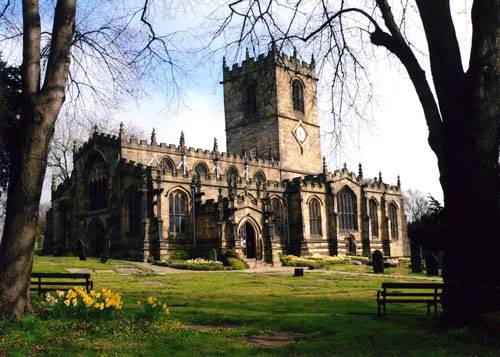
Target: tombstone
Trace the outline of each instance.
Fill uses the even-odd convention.
[[[76,246],[77,253],[79,257],[79,258],[81,261],[85,261],[86,260],[86,256],[84,244],[82,240],[80,238],[78,241],[77,239]]]
[[[108,239],[106,242],[105,240],[103,247],[103,251],[100,259],[101,263],[107,263],[107,262],[109,258],[110,242]]]
[[[304,276],[304,269],[302,268],[295,268],[294,271],[294,275],[295,277],[299,277]]]
[[[384,258],[382,252],[378,250],[375,250],[372,254],[372,260],[373,270],[375,274],[384,273]]]
[[[411,267],[412,273],[422,273],[423,271],[422,266],[422,262],[421,247],[413,244],[411,244]]]
[[[426,272],[428,276],[439,276],[438,263],[436,256],[435,255],[431,253],[426,256],[425,261]]]

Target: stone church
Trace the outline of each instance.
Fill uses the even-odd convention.
[[[220,152],[216,140],[211,151],[187,147],[183,133],[178,145],[158,143],[154,129],[149,140],[126,139],[122,124],[117,136],[95,131],[85,144],[74,148],[72,177],[52,189],[52,209],[48,212],[46,246],[55,254],[74,252],[77,240],[82,240],[88,254],[98,256],[107,248],[111,256],[144,261],[150,258],[165,259],[175,251],[186,250],[193,255],[206,256],[213,250],[233,249],[249,261],[262,261],[273,264],[279,263],[279,254],[310,255],[335,255],[340,254],[367,255],[377,249],[383,251],[386,256],[407,256],[409,251],[399,178],[394,186],[383,181],[381,174],[372,179],[365,178],[360,164],[356,174],[345,167],[332,172],[328,171],[320,150],[320,131],[316,95],[317,81],[314,59],[307,63],[273,50],[229,67],[223,62],[223,81],[227,153]]]

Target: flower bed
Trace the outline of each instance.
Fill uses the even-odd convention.
[[[367,264],[369,260],[367,257],[355,256],[340,255],[334,256],[311,256],[301,257],[290,255],[286,255],[281,258],[281,262],[283,266],[304,267],[308,267],[311,269],[317,269],[326,267],[330,265],[341,264],[348,264],[354,261],[358,261],[364,264]]]
[[[181,260],[171,260],[163,262],[154,262],[154,264],[162,266],[170,267],[179,269],[196,270],[203,270],[207,271],[214,270],[230,270],[234,268],[230,267],[225,267],[222,262],[213,260],[208,260],[201,258],[195,258],[197,259]]]

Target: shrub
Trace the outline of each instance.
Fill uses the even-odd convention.
[[[49,293],[45,294],[45,304],[50,314],[56,317],[63,316],[71,316],[82,317],[111,315],[114,311],[122,309],[123,303],[120,295],[108,289],[102,289],[101,293],[93,290],[88,293],[83,289],[82,288],[71,289],[66,292],[57,290],[54,296]]]
[[[175,260],[188,260],[190,257],[189,253],[187,251],[183,250],[179,250],[174,252],[170,255],[170,259]]]
[[[137,301],[137,305],[142,305],[143,309],[138,316],[142,318],[148,319],[153,321],[157,320],[161,316],[167,316],[171,313],[167,304],[162,302],[155,297],[150,296],[143,301]]]
[[[245,262],[237,258],[233,258],[231,257],[227,259],[228,263],[228,267],[229,266],[236,270],[242,270],[248,268],[248,264]]]

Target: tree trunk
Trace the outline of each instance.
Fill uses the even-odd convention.
[[[40,198],[45,174],[49,145],[53,135],[53,129],[56,117],[62,104],[62,98],[38,95],[36,102],[29,101],[24,103],[18,145],[12,159],[12,168],[8,194],[6,218],[3,237],[0,247],[0,289],[2,296],[0,313],[7,317],[18,317],[27,312],[31,312],[31,306],[29,296],[30,281],[33,259],[36,229],[38,219]]]
[[[76,0],[58,0],[55,9],[50,51],[43,86],[40,90],[40,22],[38,0],[23,0],[23,64],[22,68],[23,90],[23,103],[18,135],[18,146],[12,156],[12,169],[10,174],[6,218],[3,237],[0,246],[0,315],[14,319],[32,310],[30,300],[30,278],[32,269],[36,228],[38,219],[40,198],[44,180],[50,143],[53,137],[55,123],[65,98],[64,94],[69,72],[69,58],[74,29],[76,10]]]

